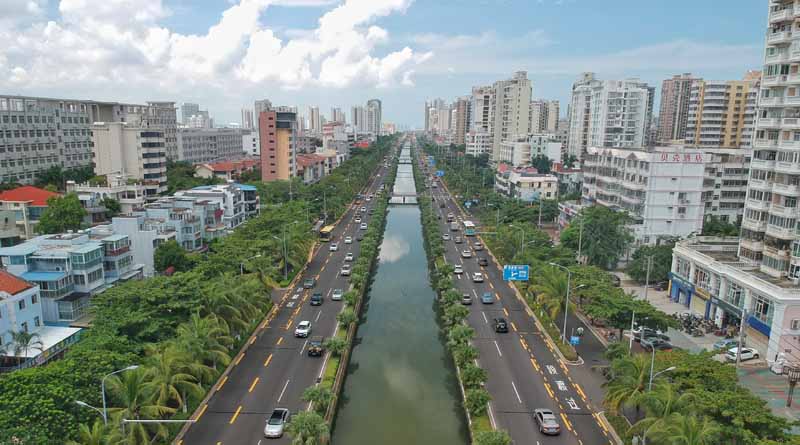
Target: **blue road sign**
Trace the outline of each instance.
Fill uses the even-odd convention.
[[[576,336],[571,336],[570,339],[570,344],[574,346],[579,345],[580,341],[580,337]]]
[[[465,207],[469,209],[470,207],[471,209],[472,203],[471,201],[470,201],[465,201],[464,204]]]
[[[436,159],[432,157],[430,157],[428,158],[429,162],[429,165],[432,167],[434,167],[436,163]]]
[[[436,176],[439,177],[443,177],[445,175],[444,171],[440,170],[437,170],[436,172]]]
[[[507,281],[529,281],[529,265],[504,265],[503,272],[503,279]]]

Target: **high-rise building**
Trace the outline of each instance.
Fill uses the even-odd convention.
[[[364,107],[359,105],[351,107],[351,123],[356,132],[362,132],[366,131],[366,112]]]
[[[244,152],[243,143],[243,134],[245,130],[233,128],[180,128],[178,132],[179,160],[194,164],[211,162],[217,160],[228,160],[241,158]]]
[[[376,136],[380,134],[382,127],[382,102],[378,99],[369,99],[366,104],[366,115],[367,126],[366,131],[372,133]]]
[[[685,140],[688,145],[734,148],[751,148],[761,72],[748,72],[743,80],[719,81],[696,79],[692,81],[690,95]]]
[[[107,175],[118,174],[127,175],[132,178],[142,180],[147,195],[152,196],[165,191],[167,182],[166,171],[167,158],[166,153],[166,136],[163,130],[154,129],[127,122],[97,122],[92,125],[93,150],[95,165],[95,173],[99,175]]]
[[[263,100],[258,100],[254,102],[254,113],[253,115],[256,122],[258,121],[261,112],[268,111],[272,109],[272,104],[270,100],[266,99],[261,99]]]
[[[495,82],[493,86],[494,94],[493,153],[493,159],[497,159],[501,143],[514,137],[528,134],[530,121],[530,106],[532,91],[532,87],[526,71],[517,71],[511,79]]]
[[[555,133],[558,129],[560,106],[559,102],[555,100],[551,101],[545,100],[535,100],[531,102],[530,121],[530,133]]]
[[[245,108],[241,109],[241,128],[246,129],[254,129],[253,114],[253,110]]]
[[[296,175],[296,152],[297,124],[296,109],[289,107],[274,107],[268,111],[262,112],[259,116],[259,130],[261,158],[262,181],[287,180]]]
[[[308,118],[309,116],[309,130],[311,134],[317,135],[321,135],[322,129],[322,118],[319,111],[319,107],[309,107]]]
[[[346,120],[345,115],[341,108],[335,107],[331,109],[331,121],[333,122],[337,122],[346,123]]]
[[[656,137],[657,141],[663,143],[669,143],[673,141],[683,141],[685,137],[688,118],[689,105],[692,82],[699,79],[694,78],[691,73],[684,73],[663,81],[661,89],[661,99]]]
[[[569,133],[567,153],[581,160],[588,147],[641,148],[647,145],[649,127],[651,123],[655,89],[637,79],[617,80],[596,80],[594,73],[583,73],[581,78],[574,84],[569,112]]]
[[[458,98],[455,104],[455,110],[454,140],[456,145],[465,145],[466,136],[471,118],[471,98],[467,96]]]
[[[188,125],[189,120],[191,116],[198,115],[200,110],[199,104],[193,103],[183,103],[181,107],[181,121],[183,125]]]

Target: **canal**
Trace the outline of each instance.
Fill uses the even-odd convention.
[[[333,433],[333,445],[397,445],[420,444],[452,445],[469,443],[469,438],[454,367],[437,324],[435,294],[430,287],[420,221],[420,211],[416,205],[394,205],[389,207],[385,234],[381,248],[377,272],[369,295],[353,352]],[[413,180],[410,164],[399,164],[395,190],[408,187],[409,176]]]

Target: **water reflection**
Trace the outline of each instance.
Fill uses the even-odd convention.
[[[404,239],[396,235],[388,235],[384,238],[379,255],[379,260],[381,264],[388,263],[393,263],[408,255],[410,251],[410,244]]]

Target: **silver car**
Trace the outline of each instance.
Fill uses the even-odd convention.
[[[548,435],[556,435],[560,434],[560,426],[554,414],[550,409],[534,409],[534,418],[540,432],[540,433]]]
[[[285,425],[288,423],[290,415],[290,410],[283,408],[275,408],[271,415],[267,420],[264,431],[265,438],[279,438],[283,436]]]

